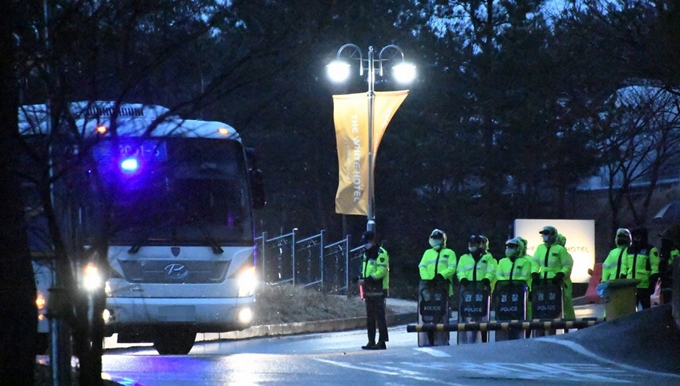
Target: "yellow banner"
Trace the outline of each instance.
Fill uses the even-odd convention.
[[[335,201],[337,214],[368,215],[369,198],[368,193],[368,148],[369,138],[368,117],[369,101],[366,93],[359,94],[334,95],[334,117],[337,145],[339,169],[339,182]],[[407,95],[408,90],[388,92],[376,92],[373,109],[373,158],[375,158],[378,147],[389,122]],[[373,172],[375,169],[375,162],[373,162]]]

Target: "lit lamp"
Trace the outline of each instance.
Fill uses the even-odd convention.
[[[334,82],[342,82],[348,79],[351,71],[350,64],[341,58],[344,51],[348,51],[347,59],[359,61],[359,75],[363,76],[365,69],[367,73],[368,93],[367,91],[368,103],[368,198],[367,230],[375,232],[374,193],[374,186],[373,167],[374,163],[373,128],[374,124],[373,120],[375,99],[375,93],[374,89],[376,72],[380,77],[384,76],[384,62],[398,61],[398,63],[392,66],[392,75],[398,83],[406,84],[414,80],[416,76],[416,69],[414,65],[404,61],[403,51],[397,45],[388,45],[381,49],[376,60],[373,46],[369,45],[367,59],[364,59],[360,48],[356,45],[350,43],[342,46],[337,52],[336,60],[327,65],[328,78]]]

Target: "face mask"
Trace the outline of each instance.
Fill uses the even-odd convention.
[[[373,243],[371,242],[367,242],[369,243],[365,243],[364,248],[364,249],[368,250],[372,248],[373,247]]]
[[[506,248],[505,252],[506,256],[512,256],[516,254],[517,249],[513,248]]]
[[[443,241],[439,239],[430,239],[429,242],[432,248],[439,249],[440,249],[443,243]]]
[[[469,252],[474,253],[478,250],[478,247],[476,246],[471,246],[468,248]]]
[[[542,239],[544,243],[547,243],[549,240],[549,236],[544,234],[543,236],[542,234]]]
[[[629,240],[626,238],[617,238],[616,244],[619,246],[625,246],[629,245]]]

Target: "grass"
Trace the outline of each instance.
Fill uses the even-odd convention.
[[[365,303],[358,298],[348,298],[344,296],[327,294],[312,288],[308,288],[286,284],[278,285],[262,285],[256,296],[254,325],[263,325],[326,320],[365,317]]]

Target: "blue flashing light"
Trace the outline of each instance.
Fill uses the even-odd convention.
[[[132,173],[136,172],[139,168],[139,163],[137,159],[132,157],[131,158],[127,158],[123,159],[120,163],[120,167],[123,172]]]

